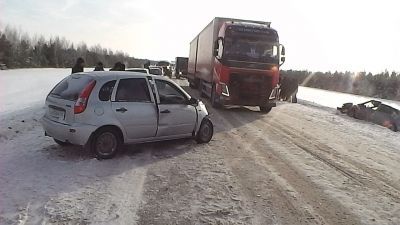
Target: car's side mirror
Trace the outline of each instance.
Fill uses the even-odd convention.
[[[197,106],[198,104],[198,99],[191,97],[193,98],[190,98],[187,102],[188,106],[189,105]]]

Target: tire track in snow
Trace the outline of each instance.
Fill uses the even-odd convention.
[[[244,137],[243,134],[248,132],[253,133],[257,133],[258,128],[243,121],[244,119],[243,114],[239,116],[239,112],[228,112],[214,111],[219,120],[229,127],[229,133],[226,134],[232,142],[251,154],[256,163],[264,167],[269,174],[278,186],[280,191],[286,199],[281,201],[287,201],[297,213],[292,211],[292,216],[299,216],[297,223],[304,224],[327,224],[329,220],[335,224],[358,224],[355,216],[350,214],[338,204],[333,201],[327,201],[323,199],[328,197],[314,187],[310,185],[309,181],[299,177],[297,172],[291,169],[291,165],[286,163],[278,156],[271,153],[281,146],[269,145],[268,143],[262,144],[265,140],[261,138],[253,138],[248,135]],[[272,150],[267,157],[260,153],[261,149],[267,149]],[[321,210],[322,206],[326,209]],[[251,114],[258,112],[249,112]],[[326,204],[321,205],[321,202]],[[235,125],[231,123],[236,123]]]

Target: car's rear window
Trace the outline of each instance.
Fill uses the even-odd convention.
[[[84,88],[86,86],[92,81],[93,81],[93,78],[89,76],[83,75],[70,75],[62,80],[61,82],[56,85],[50,93],[51,96],[67,100],[76,101],[78,98],[80,93]]]
[[[100,101],[110,101],[111,97],[116,81],[115,79],[104,84],[101,88],[99,92],[99,97]]]

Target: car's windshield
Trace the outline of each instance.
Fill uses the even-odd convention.
[[[267,41],[257,38],[257,36],[250,37],[242,36],[235,37],[229,37],[225,38],[224,47],[224,52],[223,57],[228,60],[246,61],[268,63],[277,63],[278,59],[278,50],[277,46]]]

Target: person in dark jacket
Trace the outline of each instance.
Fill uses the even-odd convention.
[[[72,69],[72,74],[77,73],[85,71],[84,70],[85,63],[83,58],[79,57],[76,62],[76,63]]]
[[[95,71],[104,71],[104,67],[102,62],[98,62],[94,70]]]
[[[110,71],[123,71],[125,70],[125,66],[124,64],[120,62],[116,62],[113,68],[110,69]]]

